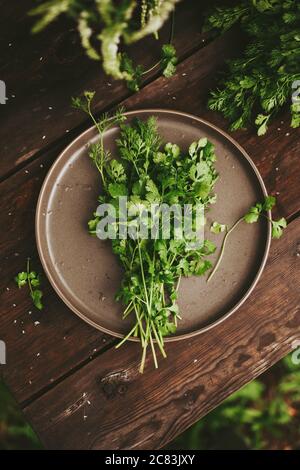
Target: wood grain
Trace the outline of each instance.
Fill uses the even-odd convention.
[[[0,79],[6,82],[8,99],[6,106],[2,106],[0,118],[0,138],[2,145],[0,164],[0,178],[4,177],[31,159],[43,149],[53,144],[56,140],[65,136],[66,132],[83,123],[86,118],[70,107],[71,96],[77,96],[87,89],[97,90],[96,110],[100,111],[109,108],[131,94],[123,82],[112,80],[104,74],[99,63],[89,60],[82,49],[75,25],[63,18],[38,35],[30,35],[30,29],[34,20],[26,15],[35,3],[30,0],[19,2],[15,12],[15,2],[3,2],[0,23],[1,32],[0,47],[1,52],[0,65]],[[185,0],[178,6],[174,44],[178,51],[179,60],[183,59],[196,49],[203,46],[203,38],[207,36],[201,33],[203,1]],[[160,45],[169,41],[170,21],[161,30],[159,43],[153,38],[146,38],[142,48],[139,43],[130,47],[130,53],[137,63],[141,63],[147,68],[156,63],[160,56]],[[144,83],[148,83],[161,73],[158,68],[145,77]],[[14,18],[13,27],[10,21]]]
[[[10,359],[5,369],[5,380],[14,392],[18,401],[26,402],[53,385],[72,370],[89,359],[93,350],[99,351],[113,340],[102,335],[97,331],[86,325],[71,313],[57,297],[44,275],[45,304],[46,308],[42,314],[35,312],[33,317],[28,315],[28,311],[34,312],[27,291],[16,289],[13,279],[17,272],[23,270],[28,256],[33,258],[33,267],[37,270],[41,270],[35,245],[34,224],[35,209],[40,188],[50,166],[64,146],[76,136],[75,130],[60,142],[0,184],[0,195],[2,203],[1,223],[7,228],[0,236],[1,262],[0,270],[3,286],[0,301],[2,306],[3,318],[0,329],[1,335],[8,345],[13,344],[17,345],[9,351]],[[216,42],[217,53],[213,53],[214,49],[210,45],[202,50],[203,56],[197,67],[199,71],[205,65],[209,56],[209,65],[195,83],[191,93],[200,86],[204,91],[204,83],[214,72],[215,67],[221,64],[229,50],[230,42],[228,37]],[[168,106],[170,96],[159,79],[153,83],[158,94],[160,106]],[[136,95],[125,101],[129,109],[132,99],[135,105]],[[142,92],[145,98],[151,91],[151,85],[148,85],[146,93]],[[182,90],[178,102],[187,98]],[[33,327],[35,321],[40,321],[39,327]],[[177,89],[177,80],[170,80]],[[35,357],[39,353],[38,362]],[[67,343],[64,337],[69,337]],[[189,73],[189,66],[185,70]]]
[[[251,297],[237,313],[211,331],[187,341],[169,344],[167,348],[168,358],[160,361],[160,371],[154,371],[151,356],[147,360],[146,371],[142,376],[138,371],[140,349],[136,344],[125,345],[122,351],[111,349],[84,367],[27,408],[25,412],[47,447],[51,449],[155,449],[165,445],[202,416],[220,403],[225,398],[268,368],[291,350],[293,341],[300,338],[300,295],[299,258],[300,240],[299,236],[300,220],[290,223],[285,237],[273,244],[269,260],[263,276]]]
[[[205,118],[226,130],[228,124],[218,115],[206,110],[208,91],[215,85],[216,73],[224,64],[225,59],[237,53],[241,43],[235,31],[203,46],[199,21],[201,2],[186,0],[182,3],[176,35],[182,61],[174,78],[167,80],[155,73],[139,94],[131,96],[121,83],[111,83],[101,74],[97,65],[87,61],[76,46],[77,37],[70,24],[61,22],[37,38],[28,38],[29,19],[24,13],[31,1],[25,0],[14,9],[17,27],[10,31],[6,23],[12,14],[12,3],[5,2],[2,18],[0,75],[9,85],[10,100],[3,115],[0,133],[3,142],[0,167],[0,175],[13,174],[0,184],[1,209],[0,263],[1,287],[0,299],[1,307],[0,337],[8,344],[8,363],[4,370],[5,379],[46,445],[51,448],[126,448],[131,449],[160,447],[164,445],[236,390],[272,365],[290,350],[292,340],[300,338],[299,271],[299,219],[293,220],[300,212],[299,130],[290,130],[287,114],[283,112],[274,122],[266,136],[259,138],[253,129],[232,134],[247,150],[261,172],[268,190],[278,197],[278,213],[291,221],[286,236],[273,244],[267,268],[259,284],[245,305],[232,317],[212,331],[191,340],[168,345],[168,359],[161,362],[159,372],[153,370],[149,361],[145,376],[137,373],[139,353],[137,344],[127,344],[121,352],[111,348],[113,340],[90,327],[73,315],[57,297],[44,277],[45,309],[42,313],[35,311],[25,290],[15,288],[13,276],[25,267],[26,257],[31,256],[34,269],[41,270],[36,251],[34,232],[34,216],[37,197],[45,175],[58,154],[79,132],[89,126],[84,117],[69,108],[70,95],[76,95],[86,88],[97,89],[96,111],[109,108],[121,101],[130,109],[161,107],[189,112]],[[144,47],[135,51],[137,59],[144,55]],[[151,63],[156,53],[151,50],[147,59]],[[167,26],[162,37],[167,34]]]
[[[17,400],[26,403],[90,359],[91,353],[94,349],[98,352],[112,340],[86,325],[71,313],[57,297],[44,277],[44,283],[46,308],[42,314],[34,312],[31,318],[27,312],[33,310],[26,291],[16,289],[13,280],[14,275],[23,269],[28,256],[32,256],[34,269],[40,270],[35,246],[34,227],[34,215],[38,194],[46,172],[64,146],[76,135],[74,131],[50,150],[39,157],[5,181],[0,184],[0,195],[2,203],[1,224],[5,229],[0,236],[1,262],[0,269],[3,287],[0,299],[2,307],[1,337],[6,340],[8,345],[15,344],[9,351],[10,359],[5,369],[5,377],[8,384],[14,392]],[[215,75],[215,71],[232,52],[232,35],[217,40],[193,55],[179,66],[178,74],[169,81],[159,78],[125,102],[128,109],[153,106],[157,106],[182,110],[201,115],[226,129],[226,124],[220,117],[206,110],[207,93]],[[299,169],[297,153],[294,149],[299,145],[298,130],[290,131],[290,137],[282,139],[282,134],[273,130],[262,140],[250,131],[233,135],[247,148],[251,148],[250,154],[260,169],[267,184],[268,191],[281,193],[278,197],[280,214],[290,217],[299,209]],[[40,325],[33,327],[34,321],[40,321]],[[35,360],[39,352],[39,361]]]

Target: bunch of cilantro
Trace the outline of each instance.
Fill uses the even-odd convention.
[[[258,136],[266,133],[271,120],[285,105],[289,105],[291,114],[291,127],[296,128],[300,126],[300,98],[292,100],[292,96],[300,85],[300,0],[236,0],[233,6],[218,6],[213,8],[207,18],[206,29],[213,29],[224,32],[238,22],[247,37],[246,45],[240,57],[229,61],[228,67],[218,89],[212,92],[209,102],[210,109],[218,111],[231,121],[231,129],[234,130],[245,127],[254,120],[257,127]]]
[[[73,98],[73,107],[82,110],[89,115],[99,133],[99,141],[90,145],[89,155],[101,175],[101,193],[98,200],[107,207],[113,207],[116,217],[109,225],[108,231],[112,231],[111,241],[114,254],[118,257],[123,269],[123,279],[116,298],[126,306],[122,318],[133,317],[133,327],[117,346],[119,347],[132,336],[140,338],[142,353],[140,372],[143,372],[148,348],[151,348],[155,367],[158,367],[156,351],[156,343],[163,357],[166,357],[164,346],[164,337],[176,332],[178,319],[181,319],[177,302],[180,280],[182,276],[203,275],[213,267],[208,258],[217,249],[212,242],[206,239],[202,241],[198,238],[199,222],[199,207],[206,211],[216,200],[214,186],[218,178],[215,166],[216,157],[213,144],[204,137],[190,145],[188,152],[183,152],[177,144],[171,143],[163,144],[157,129],[157,122],[154,116],[145,121],[136,119],[129,125],[125,123],[126,118],[121,108],[111,117],[105,114],[96,119],[91,111],[91,104],[95,93],[86,91],[83,98]],[[249,224],[255,223],[262,217],[267,218],[272,226],[272,238],[280,238],[287,224],[284,218],[275,221],[270,218],[270,213],[276,202],[274,196],[267,196],[264,200],[249,208],[248,212],[236,221],[231,228],[215,221],[211,227],[211,233],[225,233],[217,261],[207,278],[207,282],[213,277],[221,263],[228,237],[242,222]],[[180,207],[182,216],[188,206],[191,215],[192,231],[176,233],[176,211],[172,212],[166,238],[163,217],[149,218],[149,214],[153,214],[153,204],[161,208],[164,205]],[[120,129],[120,136],[116,141],[119,157],[114,159],[104,145],[104,133],[116,124]],[[97,210],[88,224],[91,235],[99,235],[99,226],[104,219]],[[126,197],[126,214],[122,213],[123,209],[119,199]],[[147,236],[141,230],[141,221],[147,229]],[[124,223],[128,229],[124,238],[123,233]],[[205,223],[203,213],[200,225]],[[154,232],[153,236],[153,225],[157,225]]]
[[[86,91],[84,100],[78,98],[73,100],[73,105],[84,110],[91,116],[100,133],[100,141],[90,146],[89,153],[101,176],[101,184],[103,191],[99,198],[99,202],[112,205],[117,211],[117,226],[123,222],[119,213],[119,197],[127,196],[127,210],[141,207],[150,209],[151,204],[185,205],[189,204],[193,211],[200,205],[205,208],[215,201],[213,190],[218,176],[214,166],[216,158],[213,145],[205,138],[191,144],[188,152],[182,152],[178,145],[169,143],[163,146],[157,127],[156,119],[152,117],[145,121],[136,119],[129,125],[125,123],[123,114],[119,110],[112,119],[103,115],[98,122],[91,112],[91,101],[94,94]],[[123,268],[123,280],[116,298],[126,306],[123,315],[124,319],[130,315],[133,319],[133,327],[119,344],[123,344],[132,335],[140,338],[142,349],[141,372],[143,371],[148,347],[152,350],[155,367],[158,366],[154,340],[165,358],[164,337],[176,332],[177,322],[180,317],[177,302],[179,284],[181,276],[202,275],[213,265],[206,258],[215,251],[215,245],[207,239],[191,246],[191,237],[175,237],[172,219],[170,226],[170,239],[166,239],[163,235],[162,219],[158,218],[159,229],[155,238],[128,237],[124,239],[117,238],[112,240],[112,248]],[[103,132],[116,123],[120,126],[120,136],[117,141],[118,159],[113,158],[103,146]],[[96,234],[101,217],[95,213],[93,219],[89,221],[89,230],[91,234]],[[132,225],[137,221],[133,215],[127,223]]]

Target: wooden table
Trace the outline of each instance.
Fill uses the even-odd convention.
[[[7,343],[7,365],[1,367],[5,380],[46,447],[65,449],[154,449],[165,445],[231,394],[263,372],[290,351],[294,340],[300,339],[299,277],[300,225],[300,167],[299,163],[300,131],[289,128],[289,115],[284,113],[275,120],[266,136],[258,138],[254,129],[233,133],[234,137],[247,150],[259,169],[270,193],[278,196],[278,214],[286,217],[289,223],[285,236],[273,243],[267,265],[262,277],[251,296],[239,311],[211,331],[190,340],[168,344],[168,359],[161,362],[159,371],[153,370],[150,360],[144,376],[138,373],[139,355],[136,344],[126,344],[121,351],[114,348],[115,340],[92,328],[79,319],[63,304],[45,279],[43,284],[45,308],[41,313],[33,308],[26,289],[17,290],[13,280],[14,275],[25,267],[26,259],[29,255],[36,270],[41,271],[35,244],[34,220],[37,198],[46,173],[62,149],[76,136],[90,125],[81,114],[70,108],[70,96],[77,96],[86,89],[97,90],[96,112],[110,109],[121,102],[128,110],[157,106],[196,114],[226,129],[228,124],[218,115],[208,111],[206,105],[209,87],[213,87],[216,73],[228,58],[237,52],[240,42],[239,32],[232,32],[214,40],[201,34],[201,2],[188,0],[179,5],[176,21],[175,44],[178,50],[180,62],[176,76],[166,81],[157,70],[147,77],[140,92],[133,96],[122,83],[112,81],[102,73],[99,64],[89,61],[81,50],[73,24],[62,20],[37,37],[29,36],[31,21],[25,14],[33,2],[13,0],[9,2],[1,1],[1,51],[0,78],[6,82],[9,101],[1,109],[0,139],[1,143],[0,177],[1,209],[1,307],[0,338]],[[132,48],[137,60],[152,65],[160,54],[151,38]],[[169,32],[169,25],[165,25],[161,37],[166,42]]]

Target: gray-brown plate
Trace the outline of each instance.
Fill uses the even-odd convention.
[[[97,198],[100,192],[100,177],[88,156],[87,145],[98,138],[96,130],[92,127],[75,139],[59,156],[47,175],[40,194],[36,215],[36,236],[39,253],[45,272],[57,293],[73,312],[92,326],[119,338],[128,332],[131,320],[123,321],[121,315],[123,306],[115,301],[114,296],[120,282],[122,272],[111,249],[110,243],[91,237],[87,230],[87,223],[97,206]],[[271,236],[270,225],[265,219],[255,224],[240,224],[229,240],[221,266],[209,284],[204,277],[187,278],[182,280],[179,292],[179,302],[182,318],[176,334],[165,341],[182,339],[205,331],[227,318],[246,300],[260,277],[268,254]],[[248,155],[230,136],[206,121],[187,114],[164,110],[151,109],[126,113],[128,121],[137,116],[142,119],[152,115],[157,115],[159,130],[165,141],[173,141],[186,150],[191,142],[205,136],[215,144],[218,158],[216,166],[220,176],[216,186],[217,202],[207,214],[206,236],[220,247],[223,236],[212,234],[209,230],[212,220],[231,225],[254,203],[262,199],[267,193],[260,174]],[[105,145],[115,155],[115,142],[118,132],[116,127],[106,133],[104,140]]]

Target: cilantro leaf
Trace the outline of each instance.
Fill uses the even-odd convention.
[[[42,291],[36,289],[31,292],[31,296],[34,304],[37,309],[41,310],[43,309],[43,305],[41,300],[43,295]]]
[[[171,44],[164,44],[162,48],[162,52],[161,65],[163,69],[163,74],[166,78],[170,78],[171,77],[175,74],[177,61],[178,61],[175,47]]]
[[[15,278],[15,280],[19,288],[20,288],[27,284],[27,278],[28,276],[26,272],[20,272]]]
[[[217,234],[224,232],[227,228],[228,227],[224,224],[221,224],[215,221],[215,222],[212,223],[210,230],[212,233]]]
[[[114,198],[116,198],[127,195],[127,189],[124,183],[110,183],[108,186],[108,191],[110,195]]]
[[[287,226],[287,223],[285,219],[283,218],[280,219],[276,221],[273,220],[272,223],[272,237],[276,239],[278,239],[282,236],[283,232],[283,228],[284,230]]]

